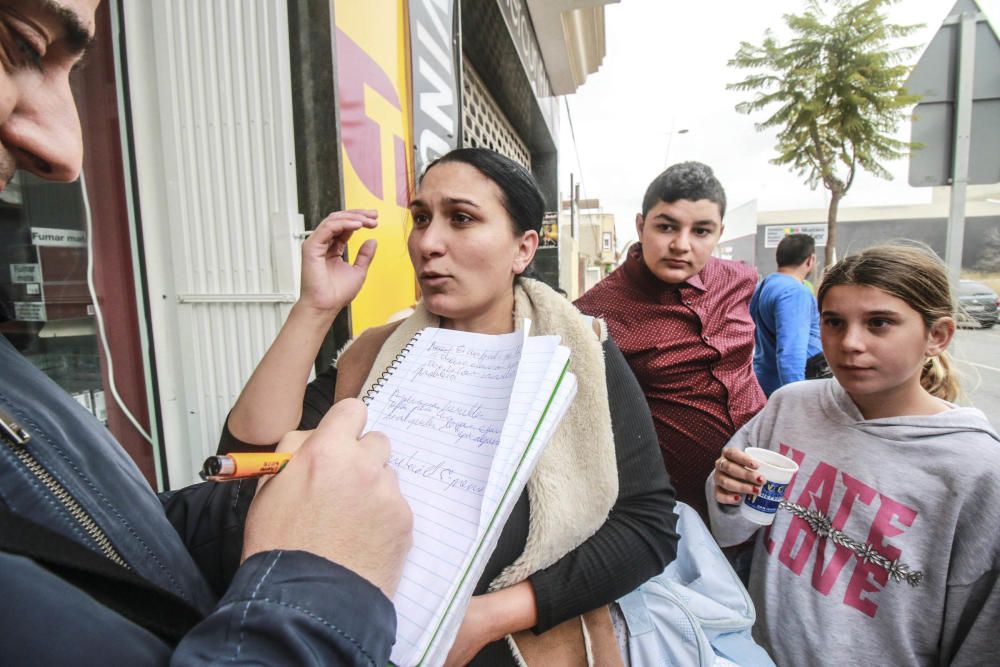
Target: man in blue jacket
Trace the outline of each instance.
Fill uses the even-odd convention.
[[[755,335],[754,370],[761,388],[767,396],[783,385],[805,379],[806,361],[822,351],[819,335],[819,315],[814,295],[804,282],[815,265],[815,242],[812,236],[805,234],[792,234],[784,237],[776,248],[777,272],[767,276],[756,288],[748,308],[756,326]]]
[[[367,413],[359,401],[345,401],[332,410],[314,432],[288,435],[280,447],[299,449],[284,471],[267,482],[208,483],[157,496],[106,429],[0,336],[0,664],[187,665],[210,664],[386,665],[395,633],[395,616],[389,597],[394,593],[411,539],[412,516],[387,463],[390,445],[382,434],[361,435]],[[19,168],[54,181],[75,181],[81,168],[82,139],[68,77],[92,38],[97,0],[0,0],[0,191]]]

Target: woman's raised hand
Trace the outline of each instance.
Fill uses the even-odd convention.
[[[764,479],[756,470],[758,463],[749,455],[740,449],[732,448],[724,448],[714,465],[715,481],[715,499],[722,504],[736,505],[741,502],[744,494],[759,494]]]
[[[363,228],[371,229],[377,226],[377,210],[352,209],[332,213],[323,220],[302,244],[302,279],[299,305],[323,312],[337,312],[351,301],[360,290],[375,252],[376,244],[374,239],[367,239],[359,249],[353,265],[342,257],[347,243],[354,232]]]

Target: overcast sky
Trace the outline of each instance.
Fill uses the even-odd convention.
[[[774,155],[774,137],[756,132],[753,123],[766,117],[738,114],[733,107],[747,95],[725,90],[725,84],[740,80],[745,72],[727,67],[741,40],[759,43],[767,27],[783,30],[782,14],[802,12],[805,0],[702,0],[696,3],[665,0],[625,0],[606,6],[606,56],[600,69],[574,94],[567,97],[576,138],[575,149],[564,105],[560,133],[560,190],[567,196],[570,172],[582,177],[581,196],[600,199],[604,211],[615,213],[620,245],[634,237],[634,219],[647,183],[668,164],[684,160],[701,160],[714,168],[726,190],[730,209],[756,199],[759,211],[826,207],[826,191],[821,187],[814,192],[785,168],[768,163]],[[930,188],[911,188],[907,183],[907,161],[888,164],[896,179],[887,182],[865,174],[858,177],[841,207],[930,202]],[[905,42],[922,47],[913,57],[914,64],[956,0],[902,0],[890,10],[894,22],[926,24]],[[1000,25],[1000,0],[978,0],[995,29]],[[909,125],[904,123],[899,138],[909,139]]]

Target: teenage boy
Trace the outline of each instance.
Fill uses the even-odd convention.
[[[582,312],[603,318],[642,386],[653,415],[663,458],[680,500],[696,508],[704,519],[707,515],[703,484],[727,440],[762,407],[766,401],[751,367],[754,329],[747,307],[757,279],[752,268],[711,256],[722,234],[726,202],[724,190],[709,166],[696,162],[675,164],[654,179],[643,198],[642,213],[635,216],[639,242],[629,248],[625,263],[575,302]]]

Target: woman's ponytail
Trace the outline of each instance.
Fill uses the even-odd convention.
[[[922,370],[920,382],[922,387],[933,396],[953,403],[957,398],[960,390],[960,386],[953,370],[950,357],[947,352],[942,352],[938,355],[927,359]]]

